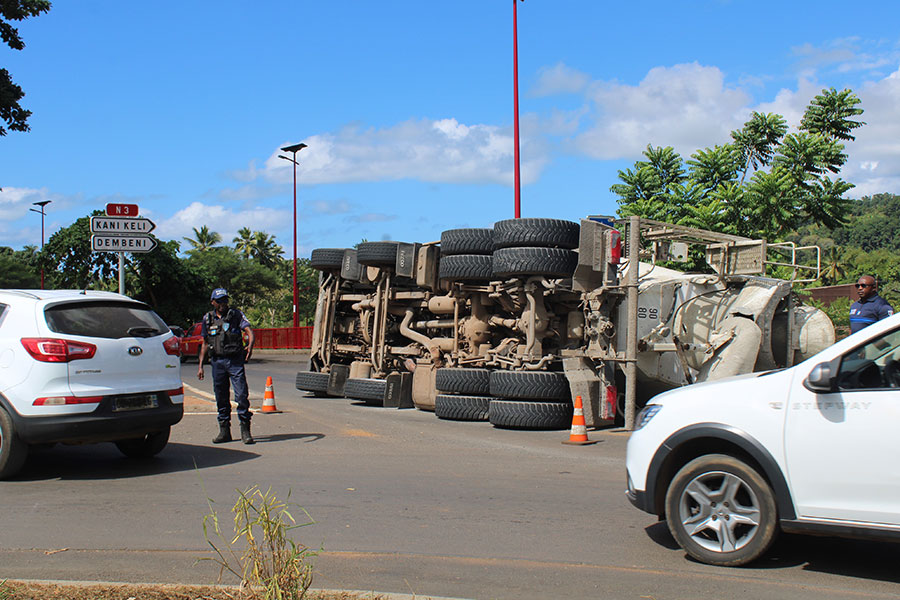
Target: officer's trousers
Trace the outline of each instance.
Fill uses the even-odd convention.
[[[242,422],[249,422],[252,416],[249,405],[249,393],[244,366],[244,355],[233,356],[211,357],[210,362],[212,372],[213,384],[218,413],[217,419],[220,424],[230,424],[231,416],[230,387],[233,387],[238,418]]]

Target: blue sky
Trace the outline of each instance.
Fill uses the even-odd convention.
[[[274,234],[289,258],[292,251],[292,173],[290,163],[277,158],[280,146],[304,141],[309,147],[298,154],[298,256],[306,256],[315,247],[349,247],[363,239],[432,242],[445,228],[484,227],[513,215],[512,1],[504,0],[279,1],[266,3],[197,0],[172,4],[105,0],[54,0],[51,12],[18,24],[27,47],[19,53],[0,46],[0,63],[25,90],[32,131],[0,137],[0,244],[19,248],[40,243],[40,217],[28,210],[35,201],[47,200],[46,236],[110,202],[134,203],[156,223],[159,238],[180,240],[205,224],[229,243],[242,226]],[[523,216],[578,219],[588,214],[613,214],[618,206],[609,190],[619,169],[631,166],[648,144],[673,146],[685,157],[699,148],[726,142],[753,110],[783,114],[794,129],[810,99],[824,87],[851,88],[862,98],[867,126],[857,131],[842,177],[856,185],[850,197],[900,190],[900,4],[889,2],[714,0],[626,3],[579,0],[527,0],[518,4]]]

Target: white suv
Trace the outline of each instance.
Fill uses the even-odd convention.
[[[180,373],[179,342],[159,316],[146,305],[119,294],[104,292],[56,290],[0,290],[0,479],[12,476],[22,467],[29,445],[112,441],[128,457],[149,457],[161,451],[168,441],[170,427],[183,417],[183,390]]]
[[[627,450],[628,499],[637,507],[667,520],[672,535],[691,557],[710,564],[733,566],[745,564],[764,554],[779,531],[900,540],[900,432],[900,315],[895,315],[867,327],[792,368],[683,387],[655,397],[640,413]]]

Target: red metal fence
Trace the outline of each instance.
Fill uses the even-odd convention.
[[[254,328],[253,330],[255,337],[255,347],[263,349],[290,349],[311,348],[313,326],[304,326],[302,327],[262,328]]]

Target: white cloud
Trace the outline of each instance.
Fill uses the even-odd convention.
[[[590,77],[586,74],[576,70],[562,63],[558,63],[552,67],[545,67],[539,70],[537,82],[531,91],[531,95],[538,97],[560,94],[573,94],[582,92],[590,81]]]
[[[596,159],[638,158],[648,143],[657,146],[672,146],[685,156],[697,149],[728,140],[730,131],[741,125],[749,115],[748,105],[750,98],[746,92],[725,85],[723,73],[717,68],[692,63],[651,69],[642,81],[636,86],[613,82],[595,82],[587,93],[595,108],[592,115],[594,122],[587,130],[574,137],[573,146],[578,151]]]
[[[364,213],[345,217],[345,222],[360,223],[370,223],[392,221],[397,219],[397,215],[392,215],[380,213]]]
[[[411,179],[436,183],[478,184],[493,183],[511,185],[513,180],[513,141],[511,129],[490,125],[468,125],[448,118],[436,120],[423,119],[406,121],[387,128],[362,128],[358,126],[349,126],[337,132],[320,134],[303,140],[309,147],[298,154],[298,180],[300,184],[326,184],[342,182],[363,182]],[[523,132],[520,139],[522,160],[522,176],[525,183],[535,181],[548,161],[545,147]],[[275,149],[260,169],[253,168],[238,175],[243,179],[263,178],[268,181],[281,184],[290,183],[293,177],[292,164],[277,157],[280,151]]]
[[[154,234],[163,239],[175,239],[182,243],[182,248],[186,248],[183,237],[194,237],[193,228],[200,228],[205,225],[211,230],[222,235],[222,245],[230,245],[239,228],[248,227],[255,231],[281,231],[287,222],[290,229],[292,213],[288,211],[265,208],[256,208],[248,210],[234,211],[218,205],[208,205],[198,202],[194,202],[177,212],[171,217],[158,222]],[[283,247],[287,243],[283,240],[277,240]]]
[[[861,107],[866,111],[860,118],[868,124],[855,131],[856,141],[849,143],[846,148],[850,158],[843,171],[843,177],[858,187],[850,193],[855,196],[869,195],[883,192],[900,193],[900,68],[886,78],[866,84],[858,93],[862,102]]]
[[[791,48],[791,52],[797,59],[795,66],[804,77],[810,77],[815,72],[825,70],[841,73],[864,72],[894,66],[900,58],[897,48],[887,45],[882,41],[865,40],[858,37],[847,37],[829,41],[818,46],[808,43]]]
[[[320,200],[306,203],[312,212],[325,215],[342,214],[348,213],[353,209],[349,201],[343,200],[328,201]]]
[[[70,199],[62,195],[52,193],[46,188],[20,188],[6,186],[0,192],[0,245],[16,246],[27,245],[39,246],[41,241],[41,217],[37,214],[30,214],[30,209],[39,210],[33,203],[47,201],[65,205],[70,204]],[[54,217],[52,206],[44,206],[44,213],[45,237],[49,238],[53,230]]]

